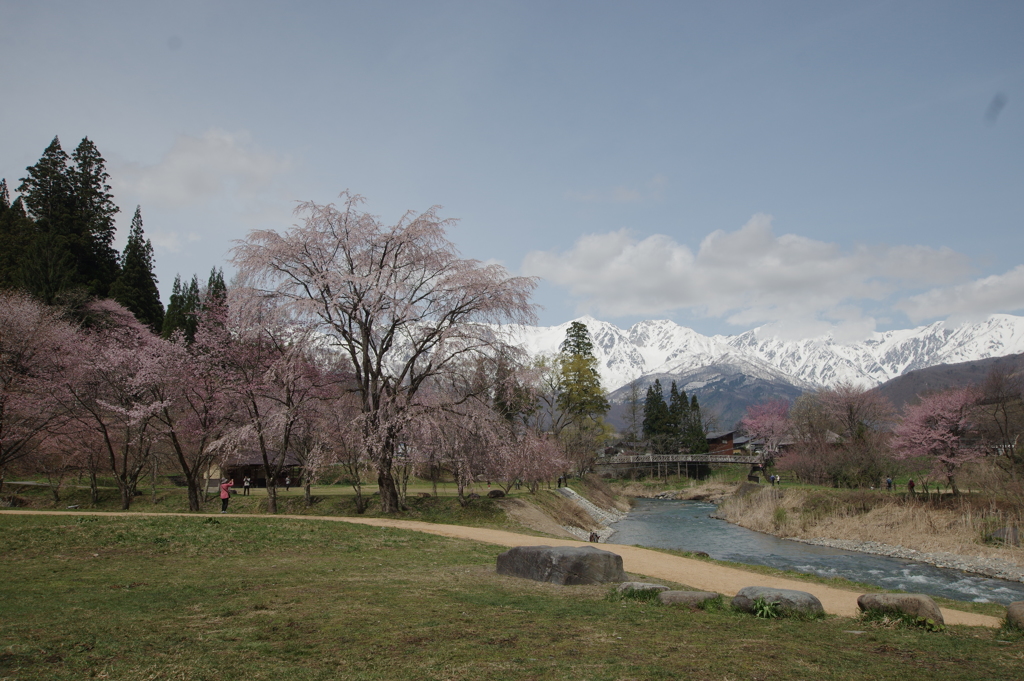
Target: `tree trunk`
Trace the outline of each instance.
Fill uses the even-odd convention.
[[[383,461],[378,470],[378,485],[383,513],[391,514],[397,513],[401,510],[398,490],[391,468],[390,461],[385,465]]]
[[[95,506],[98,502],[99,499],[98,494],[98,484],[97,475],[95,469],[90,469],[89,473],[90,485],[90,503]]]
[[[312,506],[311,487],[310,476],[307,475],[304,485],[304,498],[306,509]]]
[[[277,513],[276,481],[274,480],[268,479],[267,490],[268,513],[273,514]]]
[[[189,509],[193,512],[201,511],[200,494],[198,487],[198,480],[191,478],[187,478],[187,482],[188,486],[187,490],[188,494]]]

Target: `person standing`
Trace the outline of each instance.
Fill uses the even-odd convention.
[[[251,480],[249,476],[245,476],[243,480],[243,496],[248,496],[250,493]]]
[[[909,491],[911,495],[915,495],[915,485],[914,480],[910,479],[907,486]]]
[[[285,479],[285,483],[286,493],[290,489],[291,479],[289,474]]]
[[[230,496],[231,489],[234,485],[233,479],[222,478],[220,486],[220,496],[222,504],[222,508],[221,513],[223,514],[227,512]]]

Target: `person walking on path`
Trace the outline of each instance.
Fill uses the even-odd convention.
[[[251,480],[249,476],[246,476],[243,480],[243,496],[248,496],[250,492]]]
[[[220,495],[222,506],[221,514],[223,514],[227,512],[230,496],[231,489],[234,485],[233,479],[222,478],[220,486]]]

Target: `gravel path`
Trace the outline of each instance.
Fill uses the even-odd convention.
[[[818,597],[827,613],[854,618],[859,612],[855,601],[860,593],[802,581],[768,576],[698,560],[680,557],[632,546],[606,544],[601,547],[623,556],[624,570],[651,578],[669,580],[700,590],[714,591],[730,597],[746,586],[760,586],[807,591]],[[410,530],[459,539],[463,539],[510,547],[542,544],[552,546],[586,546],[586,542],[530,536],[499,530],[383,518],[338,517],[294,515],[259,516],[268,521],[292,519],[329,521]],[[223,520],[239,517],[253,517],[242,515],[198,514],[153,514],[128,512],[38,511],[1,510],[0,514],[74,515],[120,515],[165,517],[169,515],[188,517],[207,515]],[[1000,618],[944,608],[942,612],[946,624],[994,627],[1002,625]]]

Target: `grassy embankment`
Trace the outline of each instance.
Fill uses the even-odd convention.
[[[991,630],[954,627],[940,634],[830,617],[820,621],[761,620],[726,609],[707,612],[607,599],[607,587],[561,587],[501,576],[493,571],[498,547],[403,531],[316,521],[229,516],[216,518],[28,516],[0,515],[0,556],[6,572],[0,588],[0,678],[11,679],[527,679],[783,678],[788,679],[1006,679],[1024,676],[1021,642]]]

